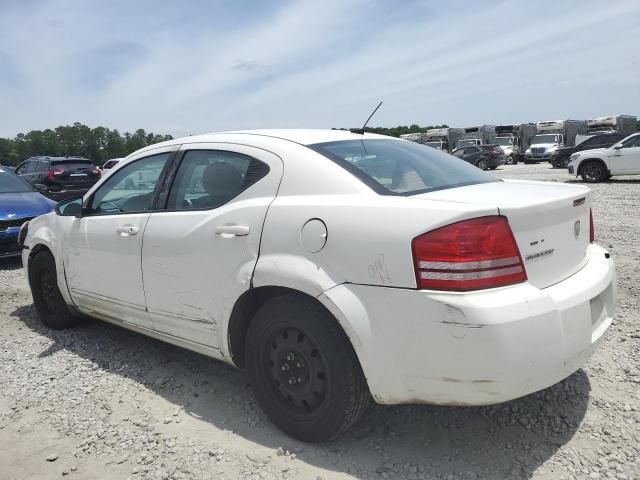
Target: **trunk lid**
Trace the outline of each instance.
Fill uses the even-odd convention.
[[[501,215],[507,217],[520,251],[529,282],[538,288],[544,288],[555,284],[571,276],[583,267],[586,261],[586,252],[590,242],[590,220],[589,216],[591,200],[590,191],[587,187],[552,183],[514,180],[507,180],[499,182],[481,184],[455,188],[417,195],[410,198],[418,198],[497,207]]]

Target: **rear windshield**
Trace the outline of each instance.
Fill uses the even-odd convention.
[[[310,148],[332,160],[360,179],[378,193],[396,195],[409,195],[461,186],[499,181],[490,175],[462,160],[443,152],[414,142],[382,139],[364,139],[360,140],[348,140],[311,145]]]
[[[50,166],[60,168],[64,170],[73,170],[90,168],[94,165],[90,160],[84,161],[79,161],[52,161]]]
[[[30,192],[34,190],[24,181],[19,177],[0,168],[0,194],[7,193],[19,193]]]

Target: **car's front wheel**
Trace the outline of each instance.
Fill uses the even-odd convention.
[[[247,335],[246,346],[246,365],[252,386],[259,403],[273,423],[290,436],[308,442],[331,440],[346,431],[357,422],[369,401],[370,394],[358,360],[348,339],[331,314],[313,300],[296,294],[275,298],[262,307],[252,321]]]
[[[67,305],[63,298],[58,286],[55,260],[49,252],[43,250],[35,255],[31,262],[29,273],[29,281],[36,310],[43,323],[48,327],[54,329],[62,329],[74,326],[78,323],[79,318],[71,314]]]
[[[607,177],[607,172],[604,166],[599,162],[594,161],[590,161],[583,165],[581,171],[581,176],[584,181],[590,183],[595,183],[604,181]]]

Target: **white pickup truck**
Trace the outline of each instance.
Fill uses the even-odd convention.
[[[570,174],[574,174],[581,177],[585,182],[594,183],[603,181],[615,176],[640,174],[640,133],[636,133],[627,137],[608,148],[585,150],[571,155],[568,170]]]

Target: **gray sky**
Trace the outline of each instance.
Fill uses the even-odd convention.
[[[0,0],[0,136],[9,137],[34,129],[50,128],[79,121],[93,127],[100,125],[125,131],[139,128],[175,136],[241,128],[360,126],[380,99],[385,103],[370,124],[374,126],[447,124],[461,127],[484,123],[495,124],[570,118],[582,119],[611,114],[640,114],[640,1],[550,1],[462,2],[325,0],[321,1],[233,0],[177,2],[163,1]]]

